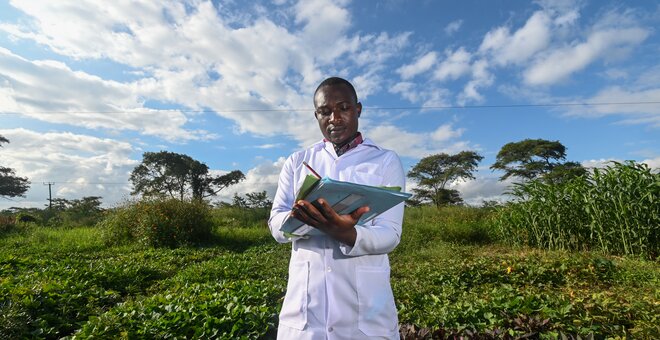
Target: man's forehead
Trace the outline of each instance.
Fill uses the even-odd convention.
[[[325,92],[339,92],[340,94],[345,96],[351,99],[356,100],[356,99],[350,88],[345,84],[339,83],[341,84],[333,84],[325,85],[319,88],[315,94],[314,99],[315,103],[317,99],[317,98],[321,93],[325,94]],[[325,100],[325,96],[323,96],[324,98]]]

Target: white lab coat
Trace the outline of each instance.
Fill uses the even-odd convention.
[[[285,299],[279,318],[278,339],[399,339],[397,313],[390,284],[390,266],[387,254],[399,244],[402,230],[403,202],[365,224],[356,226],[357,236],[354,246],[350,247],[324,235],[317,235],[304,239],[289,239],[279,229],[294,204],[295,196],[308,172],[301,162],[305,161],[321,175],[338,180],[377,186],[400,186],[404,191],[405,179],[400,159],[393,151],[382,149],[366,138],[363,143],[338,158],[330,142],[320,142],[305,150],[294,153],[286,160],[281,173],[269,220],[269,228],[274,238],[280,243],[293,242],[289,270],[289,278]]]

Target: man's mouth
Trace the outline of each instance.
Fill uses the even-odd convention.
[[[328,129],[328,131],[331,133],[339,133],[344,131],[346,129],[343,127],[333,127]]]

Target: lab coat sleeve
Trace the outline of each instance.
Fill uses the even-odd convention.
[[[355,225],[357,235],[355,243],[353,247],[343,244],[339,245],[343,254],[349,256],[354,256],[384,254],[391,252],[399,243],[401,238],[404,207],[404,202],[381,214],[365,225]],[[402,166],[398,156],[392,152],[391,156],[383,165],[385,170],[383,175],[384,181],[383,186],[399,186],[405,192],[405,178]]]
[[[283,243],[292,242],[295,238],[285,236],[283,232],[279,230],[286,218],[290,213],[295,199],[294,188],[294,181],[293,160],[294,154],[286,160],[279,176],[278,187],[273,201],[273,205],[270,213],[270,217],[268,223],[271,234],[277,242]]]

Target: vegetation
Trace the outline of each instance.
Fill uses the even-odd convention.
[[[29,189],[30,181],[25,177],[20,177],[15,175],[15,170],[7,167],[0,166],[0,197],[8,198],[13,197],[24,196],[25,192]],[[2,143],[9,143],[9,140],[1,135],[0,136],[0,147],[2,147]]]
[[[269,209],[272,205],[272,201],[268,197],[266,191],[247,193],[246,192],[245,197],[241,196],[236,193],[234,194],[231,206],[241,208]]]
[[[244,174],[239,170],[235,170],[223,175],[214,176],[210,174],[208,166],[186,155],[164,151],[158,152],[145,152],[141,163],[135,167],[130,176],[130,180],[134,188],[132,194],[155,198],[176,198],[183,201],[186,197],[198,200],[215,195],[223,189],[239,182],[245,178]]]
[[[461,156],[435,155],[418,164],[411,174],[428,194],[423,202],[434,204],[406,209],[401,243],[390,256],[392,284],[399,314],[401,336],[407,339],[477,338],[482,339],[630,338],[641,339],[660,338],[660,196],[660,175],[641,163],[618,163],[577,176],[558,171],[562,163],[511,188],[512,201],[503,205],[488,203],[483,208],[440,205],[459,202],[442,196],[448,180],[470,177],[481,157],[473,152]],[[169,195],[167,190],[148,196],[161,197],[132,202],[107,211],[100,208],[100,197],[87,197],[77,200],[54,199],[52,209],[16,209],[0,212],[0,338],[71,339],[104,338],[175,338],[272,339],[276,334],[277,316],[284,295],[290,247],[274,243],[266,227],[270,203],[265,192],[235,195],[233,203],[211,208],[200,197],[184,175],[183,182],[166,177],[163,188],[183,183],[184,194]]]
[[[226,338],[274,338],[277,316],[284,294],[290,247],[273,241],[266,227],[267,210],[220,206],[209,212],[214,225],[210,238],[200,246],[174,248],[145,246],[138,238],[123,244],[106,244],[102,236],[108,226],[64,228],[44,227],[33,224],[23,232],[0,235],[0,338]],[[618,257],[591,252],[549,251],[523,247],[515,248],[497,242],[491,226],[493,209],[462,207],[427,207],[407,208],[401,243],[391,255],[392,281],[402,332],[409,339],[421,339],[432,335],[436,337],[520,338],[524,336],[546,339],[568,336],[621,337],[651,339],[660,337],[660,267],[659,263],[632,257]],[[159,216],[170,203],[147,206],[135,203],[145,210],[142,214]],[[107,216],[110,221],[123,210],[118,209]]]
[[[61,198],[56,198],[52,199],[52,208],[47,205],[45,209],[31,208],[21,208],[13,207],[0,212],[0,230],[4,229],[6,231],[15,230],[21,223],[31,223],[56,227],[65,227],[88,226],[93,225],[101,221],[105,215],[105,209],[101,208],[101,197],[97,196],[87,196],[80,199],[74,199],[70,200]]]
[[[504,175],[501,176],[500,180],[504,180],[512,176],[527,180],[542,178],[549,182],[561,182],[585,174],[586,170],[578,163],[574,162],[564,162],[566,155],[566,148],[558,141],[551,141],[540,139],[526,139],[522,141],[508,143],[501,148],[496,157],[496,161],[491,167],[491,169],[504,171]]]
[[[204,202],[196,201],[182,201],[175,199],[166,200],[145,200],[127,204],[110,212],[105,220],[99,224],[106,233],[105,238],[108,243],[117,244],[129,241],[135,241],[144,245],[158,247],[162,246],[171,247],[194,244],[208,239],[211,235],[212,223],[210,209]]]
[[[603,169],[594,169],[592,173],[561,183],[554,184],[538,181],[515,185],[511,192],[515,199],[499,210],[496,221],[502,238],[505,242],[549,249],[584,250],[597,250],[605,253],[633,255],[656,258],[660,251],[660,174],[654,172],[646,165],[632,162],[622,163],[615,162]]]
[[[419,187],[414,189],[414,200],[410,200],[411,205],[418,205],[426,203],[430,203],[438,207],[445,205],[462,203],[462,200],[457,190],[445,188],[449,182],[459,179],[474,179],[473,173],[476,169],[479,162],[483,157],[472,151],[463,151],[454,155],[450,155],[443,153],[433,155],[422,158],[412,169],[407,176],[417,181]]]

